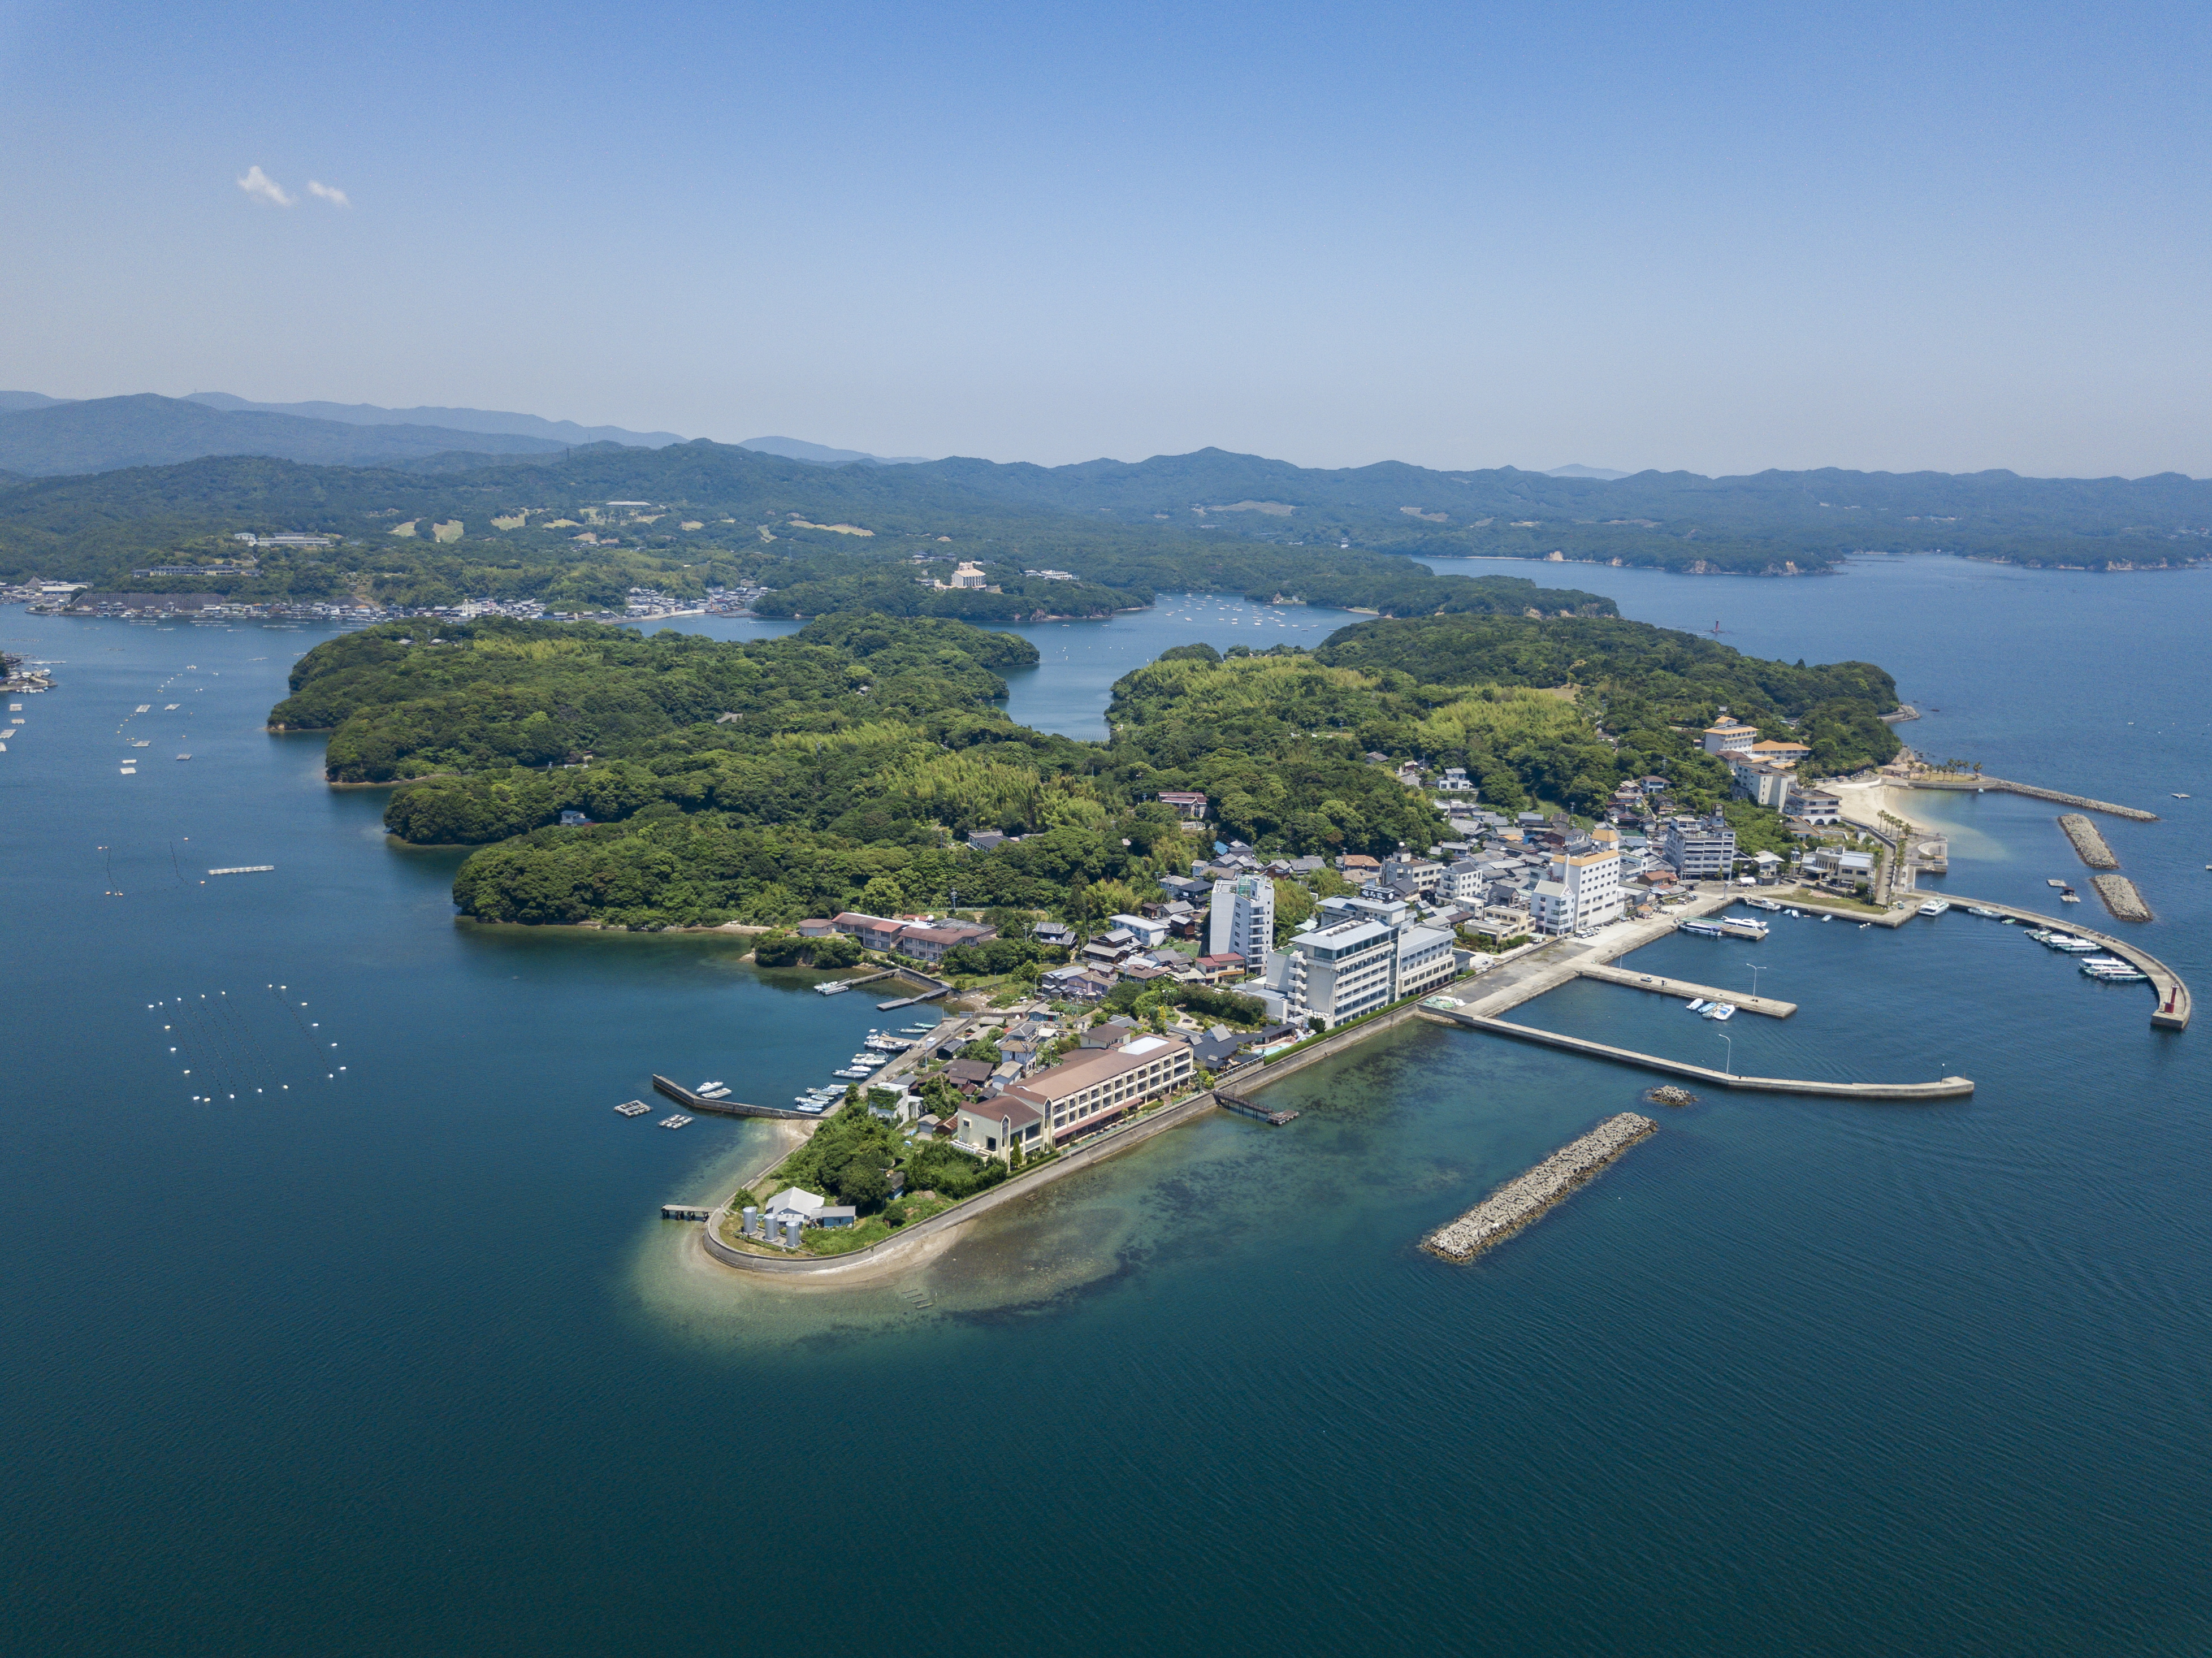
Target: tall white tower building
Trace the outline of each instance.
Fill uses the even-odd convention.
[[[1249,969],[1256,970],[1263,965],[1274,944],[1274,895],[1273,880],[1263,875],[1249,875],[1232,879],[1219,879],[1214,883],[1209,919],[1209,953],[1218,955],[1233,952],[1243,957]]]

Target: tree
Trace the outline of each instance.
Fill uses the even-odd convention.
[[[872,1148],[863,1148],[854,1152],[828,1175],[841,1200],[859,1209],[882,1203],[889,1195],[889,1182],[884,1170],[879,1166],[878,1155]]]
[[[900,885],[889,876],[879,875],[869,880],[861,895],[860,902],[864,913],[884,916],[896,915],[907,903],[906,895]]]

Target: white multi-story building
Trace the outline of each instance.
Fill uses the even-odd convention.
[[[1378,922],[1353,920],[1300,934],[1291,939],[1290,949],[1268,958],[1267,987],[1283,998],[1285,1017],[1298,1024],[1316,1018],[1328,1029],[1382,1006],[1394,999],[1400,933],[1396,928]]]
[[[1668,820],[1661,854],[1683,880],[1725,878],[1730,871],[1737,849],[1735,832],[1720,815],[1703,819],[1686,816]]]
[[[1555,859],[1547,878],[1538,883],[1531,899],[1531,918],[1540,931],[1555,934],[1565,934],[1606,924],[1621,916],[1624,907],[1621,891],[1622,858],[1617,850],[1603,849]]]
[[[1249,963],[1263,963],[1274,946],[1274,895],[1273,881],[1266,876],[1252,875],[1214,882],[1208,926],[1209,955],[1219,956],[1235,952]]]
[[[1449,981],[1455,974],[1455,935],[1440,928],[1410,926],[1399,932],[1394,999],[1425,993]]]
[[[1757,727],[1735,719],[1723,710],[1712,726],[1702,732],[1702,745],[1708,754],[1727,756],[1748,754],[1759,739]]]

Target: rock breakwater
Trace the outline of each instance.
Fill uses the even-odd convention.
[[[2123,876],[2106,874],[2092,877],[2092,884],[2108,910],[2118,919],[2131,921],[2148,921],[2153,919],[2152,913],[2132,882]]]
[[[2117,870],[2120,864],[2095,826],[2086,816],[2075,813],[2060,815],[2057,820],[2085,865],[2097,870]]]
[[[1638,1114],[1625,1112],[1610,1118],[1528,1171],[1501,1186],[1481,1203],[1421,1241],[1423,1248],[1452,1261],[1465,1262],[1525,1227],[1594,1177],[1637,1141],[1657,1131],[1656,1122]]]

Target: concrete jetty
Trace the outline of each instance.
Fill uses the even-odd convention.
[[[1979,793],[1988,791],[2009,793],[2137,821],[2158,822],[2157,813],[1990,776],[1968,778],[1905,779],[1911,788]]]
[[[1531,1224],[1622,1155],[1630,1146],[1658,1129],[1655,1121],[1635,1113],[1620,1113],[1498,1188],[1474,1207],[1422,1240],[1421,1248],[1446,1260],[1463,1263]]]
[[[2159,1000],[2150,1020],[2154,1027],[2179,1030],[2188,1027],[2192,1001],[2188,987],[2169,966],[2129,940],[2083,927],[2069,919],[2060,919],[2028,908],[1989,900],[1948,894],[1955,914],[1960,906],[1979,907],[2033,925],[2053,929],[2096,943],[2145,973]]]
[[[2132,881],[2118,874],[2101,874],[2092,878],[2091,884],[2109,911],[2118,919],[2133,922],[2145,922],[2153,919],[2150,910]]]
[[[2084,864],[2095,870],[2112,871],[2119,868],[2119,862],[2097,829],[2086,816],[2077,813],[2060,815],[2057,820]]]
[[[1797,1011],[1797,1004],[1649,974],[1641,974],[1609,965],[1587,964],[1577,969],[1578,976],[1687,1000],[1720,1001],[1735,1005],[1739,1011],[1754,1013],[1778,1018],[1787,1018]]]
[[[1701,1081],[1711,1086],[1746,1091],[1769,1092],[1865,1100],[1931,1100],[1970,1096],[1976,1086],[1971,1078],[1952,1076],[1931,1082],[1911,1084],[1828,1082],[1824,1080],[1741,1075],[1483,1016],[1445,1010],[1444,1017],[1477,1029]]]

